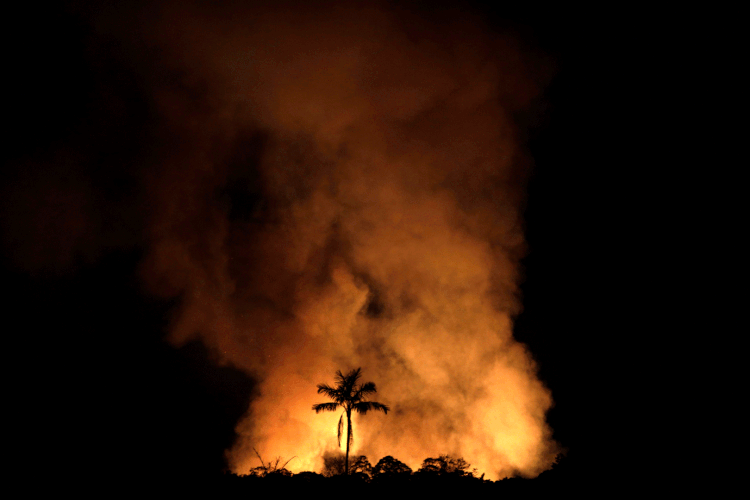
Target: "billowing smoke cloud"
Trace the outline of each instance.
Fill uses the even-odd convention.
[[[237,441],[227,455],[233,470],[242,473],[257,465],[253,447],[265,457],[297,457],[288,464],[292,470],[320,470],[322,454],[335,446],[336,413],[315,415],[310,405],[325,400],[316,394],[316,383],[332,383],[335,371],[363,367],[364,378],[378,384],[376,399],[393,408],[387,416],[377,413],[355,419],[353,454],[366,454],[372,462],[391,454],[416,469],[424,458],[446,453],[462,456],[489,477],[534,476],[550,466],[557,450],[544,416],[553,403],[549,392],[537,378],[532,356],[512,336],[513,316],[519,313],[519,260],[525,251],[521,217],[527,161],[512,118],[537,93],[534,64],[513,42],[483,29],[480,18],[450,10],[428,16],[373,4],[368,7],[251,8],[204,11],[199,8],[173,7],[140,14],[141,41],[152,50],[156,77],[146,82],[157,105],[161,145],[160,160],[148,173],[150,252],[141,270],[152,294],[182,298],[168,337],[175,346],[199,338],[224,362],[240,368],[260,380],[260,390],[237,429]]]

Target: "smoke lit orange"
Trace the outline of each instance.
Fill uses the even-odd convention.
[[[532,356],[513,337],[513,319],[521,307],[518,295],[519,260],[525,250],[520,209],[524,194],[524,158],[510,114],[526,104],[536,91],[526,71],[534,63],[503,39],[482,29],[480,20],[451,12],[428,20],[372,6],[366,9],[340,8],[301,12],[258,10],[205,19],[198,11],[170,10],[157,24],[152,41],[175,63],[187,82],[198,81],[211,108],[197,108],[182,89],[162,85],[155,90],[164,120],[169,121],[183,146],[153,174],[152,250],[143,272],[155,293],[184,298],[169,337],[176,346],[197,336],[226,362],[260,379],[260,391],[237,428],[236,445],[227,452],[233,470],[241,474],[258,465],[254,447],[265,457],[297,457],[287,465],[293,471],[321,469],[323,453],[335,447],[336,414],[313,414],[317,385],[336,371],[360,367],[378,386],[378,399],[392,408],[387,418],[354,418],[356,439],[352,453],[367,455],[372,463],[389,454],[417,469],[423,459],[447,453],[463,457],[491,480],[516,474],[532,477],[551,466],[557,449],[544,418],[552,397],[537,377]]]

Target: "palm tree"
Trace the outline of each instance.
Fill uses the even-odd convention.
[[[343,427],[343,419],[345,414],[347,419],[347,438],[345,468],[345,472],[348,476],[348,459],[350,446],[353,442],[351,416],[352,410],[364,415],[371,410],[383,411],[386,415],[390,408],[386,405],[376,402],[366,400],[367,396],[376,392],[376,388],[374,382],[367,382],[357,386],[357,383],[361,375],[361,367],[344,374],[339,370],[336,374],[337,386],[333,388],[326,384],[319,384],[317,392],[328,396],[334,402],[314,404],[312,408],[316,413],[327,411],[336,411],[340,406],[344,410],[339,420],[337,433],[339,446],[341,446],[341,439]]]

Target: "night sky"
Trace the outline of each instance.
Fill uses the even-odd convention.
[[[67,477],[94,474],[117,481],[152,476],[202,477],[220,473],[227,467],[225,452],[235,441],[235,427],[258,392],[257,379],[217,359],[198,338],[176,347],[165,339],[181,299],[145,286],[143,265],[151,249],[147,222],[153,209],[148,183],[167,151],[180,150],[183,137],[164,124],[150,89],[159,84],[195,92],[195,108],[212,107],[198,83],[169,67],[169,54],[142,42],[138,29],[148,29],[143,20],[157,17],[150,3],[105,9],[92,2],[70,2],[49,10],[26,9],[14,16],[7,46],[4,166],[0,179],[0,235],[4,300],[7,404],[17,469],[39,476]],[[576,9],[498,8],[461,3],[461,10],[479,14],[492,32],[509,34],[543,70],[541,91],[511,117],[519,131],[518,141],[531,159],[522,210],[526,248],[520,279],[522,311],[515,319],[514,338],[526,345],[538,364],[540,380],[551,390],[554,406],[546,415],[555,440],[567,454],[566,474],[579,479],[611,473],[624,455],[624,413],[615,401],[633,399],[615,379],[634,322],[624,302],[635,265],[627,256],[634,230],[619,207],[628,176],[637,175],[624,158],[620,115],[629,107],[624,80],[632,65],[620,22],[611,11],[594,17]],[[230,217],[252,219],[264,195],[251,189],[234,194],[230,178],[220,200],[231,200]],[[234,152],[242,162],[256,157],[264,138],[255,136]],[[437,7],[431,2],[408,3],[411,13],[429,12]],[[252,172],[240,181],[253,186]],[[209,1],[200,8],[212,12]],[[456,7],[445,1],[440,8]]]

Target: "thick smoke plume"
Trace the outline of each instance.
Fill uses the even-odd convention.
[[[227,456],[233,470],[242,474],[258,464],[253,447],[265,457],[297,457],[288,464],[292,470],[320,470],[324,452],[336,446],[336,413],[315,415],[310,406],[325,399],[316,394],[316,383],[333,382],[334,371],[362,367],[365,380],[377,383],[376,400],[389,405],[393,412],[354,419],[354,455],[366,454],[372,462],[391,454],[416,469],[424,458],[446,453],[462,456],[490,478],[536,475],[550,466],[557,450],[544,416],[553,403],[549,392],[538,379],[531,355],[512,335],[513,319],[519,312],[519,260],[525,251],[521,217],[527,162],[513,117],[538,93],[537,63],[510,39],[484,29],[479,17],[450,10],[428,14],[373,5],[211,9],[177,6],[138,12],[138,45],[151,66],[143,78],[156,106],[160,144],[159,161],[148,170],[150,252],[141,270],[152,294],[182,298],[168,337],[175,346],[199,338],[224,362],[240,368],[260,381],[259,392],[236,429],[237,441]],[[115,32],[112,19],[102,15],[100,29]]]

